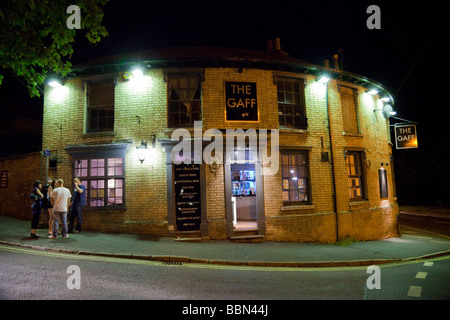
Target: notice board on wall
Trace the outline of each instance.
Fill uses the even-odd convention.
[[[200,164],[180,164],[174,166],[175,176],[175,214],[177,231],[196,231],[200,230],[201,216],[201,198],[200,194],[201,190],[200,185]]]

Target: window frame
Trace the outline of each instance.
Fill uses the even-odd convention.
[[[283,201],[283,206],[302,205],[308,205],[312,204],[311,191],[310,159],[309,150],[281,150],[281,159],[280,163],[281,169],[281,185]],[[296,190],[291,188],[292,184],[295,185],[295,182],[291,184],[291,181],[296,181],[300,181],[300,179],[305,180],[304,187],[306,190],[305,194],[306,200],[284,200],[284,194],[287,190],[289,199],[290,199],[292,190]],[[291,156],[295,156],[297,160],[297,155],[302,155],[304,158],[304,164],[300,166],[297,162],[295,165],[291,165]],[[291,177],[292,173],[292,167],[296,167],[297,176],[297,180],[293,179],[295,177]],[[284,165],[283,159],[284,155],[288,157],[288,165]],[[300,170],[299,169],[300,167],[304,167],[303,171],[304,175],[300,176],[299,174]],[[289,177],[285,175],[285,169],[286,167],[289,173]],[[287,183],[288,188],[285,188],[285,181],[289,181]],[[300,189],[297,182],[297,190]]]
[[[201,72],[191,71],[193,72],[171,72],[165,74],[165,80],[167,84],[167,128],[181,128],[185,127],[189,128],[194,126],[194,121],[202,121],[202,90],[203,76]],[[174,78],[192,78],[194,77],[198,78],[199,82],[198,91],[190,102],[199,103],[200,107],[199,111],[189,113],[189,121],[186,123],[182,123],[181,118],[181,114],[187,113],[189,112],[181,112],[181,105],[183,104],[183,100],[178,97],[178,99],[171,99],[171,86],[170,81]],[[171,123],[171,114],[178,114],[178,123]],[[175,112],[171,111],[171,104],[178,104],[178,111]],[[195,120],[192,116],[193,113],[198,114],[199,118]],[[193,99],[198,95],[200,97],[197,99]],[[189,88],[184,88],[184,90],[193,89]]]
[[[86,133],[112,132],[114,131],[115,111],[115,86],[116,82],[114,77],[108,77],[106,78],[90,80],[85,82],[86,90],[86,124],[85,122]],[[108,104],[105,106],[90,106],[91,90],[91,86],[94,85],[108,85],[108,84],[112,86],[112,106]],[[100,128],[99,121],[102,117],[97,116],[97,123],[94,129],[91,125],[91,119],[92,121],[91,112],[96,110],[97,112],[104,111],[106,112],[106,117],[104,117],[106,122],[106,128]],[[112,120],[112,127],[108,124]],[[106,100],[108,101],[108,93],[105,94],[107,95]],[[108,114],[112,112],[112,117]]]
[[[346,151],[346,162],[347,178],[347,182],[349,193],[350,202],[367,200],[366,179],[366,174],[364,166],[364,151]],[[349,164],[351,157],[354,157],[355,170],[353,175],[351,171]],[[361,196],[353,196],[354,194],[352,191],[356,189],[360,189]],[[352,183],[350,183],[351,179],[359,179],[359,186],[356,186]]]
[[[306,114],[305,91],[305,79],[301,78],[293,78],[281,76],[276,78],[276,82],[278,115],[278,120],[280,128],[299,129],[307,130],[308,126],[308,119]],[[292,94],[292,103],[287,103],[287,94]],[[286,82],[291,83],[292,90],[288,91],[286,89]],[[292,117],[292,125],[287,125],[287,116]],[[295,124],[295,118],[298,117],[300,123],[297,127]],[[293,113],[286,113],[286,108],[292,108]],[[297,93],[299,96],[298,103],[295,103],[295,96]],[[299,92],[295,91],[295,84],[299,84]],[[299,109],[300,113],[298,116],[295,115],[296,107]],[[280,101],[280,93],[283,93],[284,101]],[[283,82],[283,90],[280,90],[280,83]],[[284,122],[280,121],[280,117],[284,117]],[[284,107],[284,111],[280,111],[280,107]]]
[[[355,88],[350,86],[346,86],[341,84],[338,84],[338,88],[341,105],[342,123],[343,132],[347,134],[361,134],[361,131],[359,117],[358,93],[358,90]],[[344,107],[341,90],[342,88],[349,89],[352,91],[353,100],[353,104],[354,104],[352,109],[351,112],[354,112],[355,118],[356,132],[354,131],[346,131],[346,122],[347,124],[346,119],[347,117],[345,116],[346,112],[344,112]]]
[[[93,210],[112,210],[121,209],[126,210],[126,152],[131,144],[125,142],[125,143],[112,144],[93,147],[91,146],[75,146],[66,148],[66,151],[72,156],[72,176],[73,178],[77,177],[75,167],[75,162],[79,160],[88,160],[88,165],[86,168],[89,177],[83,176],[79,176],[81,181],[88,181],[85,185],[87,190],[86,191],[86,209]],[[89,202],[90,196],[90,180],[104,180],[104,206],[96,207],[91,207]],[[122,204],[118,205],[112,205],[108,206],[108,179],[122,179]],[[90,159],[105,159],[104,176],[90,176]],[[122,175],[112,175],[108,176],[108,167],[107,160],[109,158],[122,158]],[[73,180],[71,184],[73,189],[74,187]]]

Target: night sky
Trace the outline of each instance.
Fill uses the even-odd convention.
[[[201,45],[231,47],[264,51],[266,40],[276,37],[281,38],[281,49],[293,57],[322,66],[323,59],[329,59],[342,48],[343,69],[378,81],[391,91],[395,100],[394,108],[399,116],[417,122],[419,149],[395,150],[395,168],[399,202],[415,204],[450,205],[450,178],[448,173],[450,136],[445,112],[449,105],[444,77],[448,75],[449,55],[448,47],[449,12],[442,1],[345,1],[303,0],[289,1],[252,1],[248,0],[232,1],[180,1],[160,0],[156,1],[110,0],[105,9],[104,25],[110,34],[96,46],[88,44],[83,31],[77,31],[77,37],[71,61],[73,65],[95,57],[170,46]],[[43,98],[29,98],[26,88],[14,77],[2,71],[5,76],[3,84],[0,88],[0,132],[3,138],[0,147],[0,157],[40,150],[42,112]],[[365,24],[370,15],[366,13],[367,7],[374,4],[381,8],[381,30],[369,30]],[[16,125],[17,121],[27,125]]]

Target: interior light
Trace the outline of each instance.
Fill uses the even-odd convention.
[[[49,85],[55,88],[63,86],[62,85],[59,81],[55,80],[51,80],[49,83]]]
[[[320,83],[327,83],[330,79],[328,76],[324,75],[318,80]]]
[[[368,94],[374,95],[378,93],[378,90],[374,89],[373,89],[369,91],[368,90]]]

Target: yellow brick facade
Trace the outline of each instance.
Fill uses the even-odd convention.
[[[353,238],[359,240],[369,240],[397,236],[397,219],[398,209],[393,191],[388,124],[379,111],[373,111],[381,107],[378,98],[367,94],[365,87],[333,79],[328,84],[328,91],[333,157],[330,161],[321,161],[322,153],[330,153],[325,85],[318,82],[316,75],[257,68],[206,67],[202,69],[204,80],[201,85],[202,117],[203,131],[210,129],[279,129],[280,150],[298,149],[307,150],[309,155],[309,173],[311,192],[311,204],[287,206],[283,204],[281,169],[274,175],[262,176],[264,197],[262,206],[264,221],[263,236],[269,241],[334,242],[338,239]],[[168,190],[170,165],[162,142],[170,139],[172,130],[168,126],[168,95],[164,68],[149,68],[140,82],[126,81],[120,72],[115,73],[116,82],[114,94],[114,133],[86,133],[86,78],[79,77],[69,78],[61,88],[46,87],[44,96],[43,147],[51,150],[58,163],[57,169],[49,171],[52,178],[63,178],[71,189],[73,176],[73,159],[67,150],[74,146],[106,145],[126,141],[129,145],[125,155],[125,193],[126,209],[102,209],[84,208],[83,218],[84,228],[112,232],[138,233],[160,236],[176,235],[171,217]],[[230,235],[227,222],[226,176],[224,163],[214,170],[209,165],[201,165],[205,183],[206,207],[206,231],[201,236],[211,239],[228,239]],[[305,101],[308,130],[283,129],[279,127],[276,77],[291,77],[305,79]],[[225,81],[256,82],[259,114],[259,122],[225,122]],[[364,171],[366,184],[366,200],[350,202],[345,150],[365,151]],[[341,104],[338,85],[349,86],[357,90],[359,134],[344,134]],[[387,172],[389,198],[380,199],[378,172],[382,163]],[[141,163],[137,158],[136,148],[143,139],[150,145],[145,162]],[[334,208],[331,160],[334,161],[334,171],[336,186],[336,208]],[[152,136],[156,137],[155,149],[151,147]],[[338,238],[336,234],[336,221],[338,229]]]

